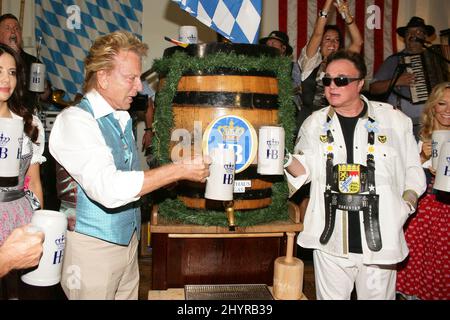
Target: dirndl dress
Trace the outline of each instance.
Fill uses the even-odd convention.
[[[409,299],[434,300],[450,300],[450,262],[449,258],[450,224],[450,209],[449,194],[437,191],[431,188],[435,177],[432,177],[426,194],[420,198],[417,211],[407,222],[405,226],[405,236],[409,250],[409,256],[398,266],[397,279],[397,292]],[[429,171],[426,176],[430,176]]]
[[[36,163],[43,163],[46,159],[42,155],[44,150],[45,142],[44,130],[41,121],[35,116],[33,116],[33,124],[38,126],[39,132],[37,143],[32,143],[28,136],[24,135],[22,146],[22,153],[20,161],[20,165],[18,185],[11,187],[0,187],[0,247],[6,239],[11,233],[13,229],[24,225],[30,223],[33,212],[39,207],[39,201],[29,190],[25,190],[24,186],[26,173],[30,165]],[[10,201],[5,201],[7,193],[22,194],[20,198]],[[13,118],[22,118],[13,113]]]

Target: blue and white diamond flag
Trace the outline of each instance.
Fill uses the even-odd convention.
[[[51,82],[54,87],[64,90],[72,100],[76,93],[82,93],[82,87],[84,80],[84,66],[83,62],[91,46],[97,37],[118,30],[127,30],[142,39],[142,0],[100,0],[96,1],[90,0],[35,0],[36,26],[36,39],[42,37],[41,60],[45,65]]]
[[[173,0],[184,10],[207,26],[219,33],[234,43],[248,43],[252,44],[257,43],[261,18],[262,0]]]

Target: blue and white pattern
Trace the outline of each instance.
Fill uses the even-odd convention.
[[[95,39],[100,36],[118,30],[124,30],[132,32],[142,40],[142,0],[100,0],[96,1],[90,0],[35,0],[36,26],[35,34],[37,39],[42,36],[41,61],[46,65],[48,76],[53,86],[63,90],[73,99],[76,93],[82,93],[82,87],[84,79],[84,60]]]
[[[248,43],[252,44],[257,43],[261,18],[262,0],[173,0],[183,9],[207,26],[219,33],[234,43]]]

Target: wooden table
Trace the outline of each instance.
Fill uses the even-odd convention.
[[[303,223],[291,221],[278,221],[266,224],[246,227],[237,227],[234,232],[225,227],[180,224],[167,222],[161,217],[153,216],[150,228],[152,251],[152,290],[165,290],[169,288],[182,288],[187,284],[246,284],[265,283],[272,286],[274,264],[275,258],[286,255],[286,232],[300,232],[303,228]]]
[[[171,289],[163,290],[150,290],[148,293],[148,300],[185,300],[185,297],[184,288],[169,288]],[[300,300],[308,300],[306,296],[303,294]],[[269,289],[271,293],[272,295],[273,293],[273,289],[270,285]]]

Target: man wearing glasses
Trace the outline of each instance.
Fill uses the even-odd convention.
[[[315,112],[305,121],[300,129],[294,155],[287,155],[285,169],[291,195],[305,183],[311,182],[311,196],[304,220],[304,230],[300,233],[297,241],[300,246],[313,249],[317,299],[349,299],[355,285],[358,299],[395,299],[396,264],[409,255],[402,229],[404,222],[414,212],[418,198],[426,188],[425,177],[420,163],[419,154],[412,130],[411,119],[388,104],[370,101],[360,94],[366,74],[366,68],[363,58],[358,54],[346,51],[338,51],[328,58],[323,83],[330,106]]]

